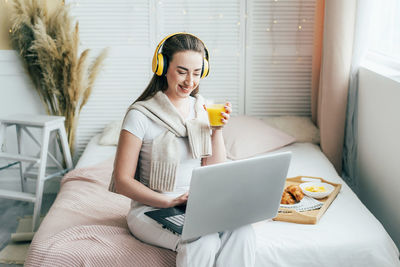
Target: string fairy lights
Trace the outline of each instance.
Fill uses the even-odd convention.
[[[267,28],[267,32],[270,34],[268,38],[270,38],[271,42],[271,48],[272,50],[271,59],[270,59],[272,64],[275,65],[278,63],[276,57],[277,59],[277,47],[276,47],[278,44],[276,42],[274,30],[275,27],[278,27],[278,19],[276,16],[276,10],[278,6],[278,0],[274,0],[272,8],[271,21],[270,25]]]
[[[299,51],[300,50],[301,42],[301,33],[300,33],[303,29],[303,27],[302,22],[306,22],[306,20],[303,16],[303,0],[300,0],[299,4],[298,19],[298,25],[296,37],[296,62],[299,63],[302,61],[302,58]]]

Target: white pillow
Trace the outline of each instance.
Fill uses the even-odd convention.
[[[320,144],[320,135],[319,130],[314,124],[309,117],[291,116],[273,116],[260,118],[263,122],[274,128],[278,129],[295,138],[297,142],[308,142],[316,144]],[[108,124],[105,128],[100,138],[99,143],[101,145],[117,145],[123,120],[117,120]]]
[[[98,143],[101,145],[118,145],[118,142],[121,129],[123,120],[115,120],[117,121],[113,121],[107,125],[104,129],[102,134],[101,135]]]
[[[273,127],[254,117],[246,116],[232,116],[227,124],[223,129],[223,135],[227,156],[230,159],[234,160],[247,158],[264,153],[275,150],[295,142],[295,138]]]
[[[276,116],[272,117],[267,117],[259,118],[269,125],[286,133],[295,138],[297,142],[307,142],[316,144],[320,144],[320,134],[319,130],[312,121],[310,117],[292,116]]]

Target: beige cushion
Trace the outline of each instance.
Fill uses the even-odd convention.
[[[101,145],[118,145],[118,142],[123,120],[115,120],[117,121],[113,121],[106,126],[103,131],[103,132],[100,137],[98,143]]]
[[[256,155],[275,150],[282,147],[295,142],[295,138],[283,132],[268,125],[261,120],[253,117],[245,116],[238,116],[236,117],[231,117],[227,125],[223,129],[223,135],[227,153],[227,157],[234,160],[248,158]]]
[[[239,117],[232,117],[224,128],[223,133],[228,157],[232,159],[236,159],[248,157],[276,149],[291,143],[294,136],[295,142],[308,142],[316,144],[320,143],[320,137],[318,128],[314,125],[309,117],[288,116],[266,117],[259,119],[253,117],[241,116]],[[117,145],[122,123],[122,119],[110,123],[106,126],[99,140],[99,145]],[[249,143],[246,147],[240,139],[246,140]],[[268,139],[264,136],[270,135]]]
[[[296,142],[307,142],[316,144],[320,144],[320,134],[319,130],[312,121],[310,117],[294,116],[276,116],[270,117],[259,118],[269,125],[286,133],[292,136],[296,139]]]

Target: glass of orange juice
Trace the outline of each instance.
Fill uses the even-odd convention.
[[[223,125],[222,118],[223,120],[222,112],[226,112],[225,108],[225,104],[217,104],[211,103],[213,104],[206,104],[206,109],[208,113],[209,120],[210,126],[221,126]]]

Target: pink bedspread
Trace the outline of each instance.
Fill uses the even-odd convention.
[[[61,188],[53,205],[44,219],[31,244],[26,261],[24,266],[130,266],[175,266],[176,252],[148,245],[134,238],[130,233],[126,223],[126,218],[130,205],[130,199],[120,195],[112,193],[107,190],[112,170],[113,158],[91,167],[73,170],[65,175],[61,182]]]

